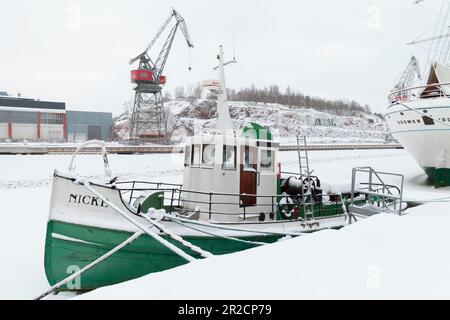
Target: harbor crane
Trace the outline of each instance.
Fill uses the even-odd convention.
[[[144,51],[128,62],[131,65],[138,61],[138,68],[131,71],[131,81],[136,84],[135,89],[135,97],[130,121],[129,138],[130,143],[153,140],[154,141],[162,141],[167,139],[167,121],[163,103],[161,90],[168,80],[163,73],[177,30],[181,29],[185,39],[189,48],[193,48],[193,44],[189,35],[184,18],[174,9],[172,9],[169,16]],[[175,21],[156,59],[150,57],[149,52],[163,33],[173,20]]]
[[[408,98],[409,94],[410,94],[409,90],[404,90],[411,87],[412,87],[414,83],[416,74],[419,80],[422,80],[421,75],[419,63],[417,59],[413,55],[405,70],[400,74],[396,83],[392,91],[396,92],[395,97],[396,100],[402,100]]]

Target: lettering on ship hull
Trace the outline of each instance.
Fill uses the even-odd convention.
[[[101,207],[108,207],[108,205],[102,200],[97,197],[88,195],[74,194],[70,194],[68,203],[72,203],[81,204],[94,206]]]

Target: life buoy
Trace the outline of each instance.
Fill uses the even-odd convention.
[[[290,219],[292,216],[293,215],[294,205],[292,199],[288,196],[286,196],[282,198],[279,203],[279,212],[283,220],[284,219]]]

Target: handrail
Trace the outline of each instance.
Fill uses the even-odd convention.
[[[132,180],[128,181],[119,181],[115,183],[116,185],[121,184],[127,184],[135,183],[142,184],[159,185],[176,186],[182,187],[182,184],[169,183],[161,182],[142,181],[139,180]]]
[[[386,187],[397,189],[395,190],[400,193],[400,188],[399,190],[398,186],[389,184],[385,184]],[[371,184],[376,186],[378,185],[382,186],[382,184],[373,183]],[[360,185],[364,185],[369,183],[360,183]]]
[[[240,200],[244,197],[268,198],[272,199],[271,203],[267,203],[257,204],[261,206],[273,207],[270,211],[263,213],[272,213],[276,214],[281,207],[276,198],[288,198],[299,199],[299,201],[294,203],[289,203],[289,210],[299,209],[304,201],[309,201],[306,203],[311,204],[326,203],[327,201],[316,202],[315,196],[310,195],[302,199],[301,194],[293,195],[289,195],[285,193],[281,194],[265,195],[231,193],[218,193],[186,190],[178,188],[117,188],[116,184],[124,184],[122,182],[117,182],[112,185],[95,183],[95,182],[89,183],[93,186],[99,186],[117,190],[120,194],[123,204],[127,203],[126,202],[122,195],[131,191],[155,191],[172,192],[170,209],[175,209],[179,208],[181,202],[188,203],[199,203],[216,205],[219,204],[224,204],[239,205],[243,212],[236,213],[240,215],[245,214],[245,209],[253,207],[253,206],[246,205],[239,201],[231,203],[210,201],[200,201],[184,199],[181,198],[182,193],[186,193],[201,194],[209,197],[218,196],[223,196],[236,197]],[[344,202],[344,197],[342,197],[340,193],[327,194],[331,196],[335,195],[340,197],[334,200],[328,202],[331,203],[338,204]],[[211,209],[206,213],[217,214],[231,214],[227,212],[217,212]],[[143,194],[133,197],[130,193],[130,200],[128,202],[129,205],[133,199],[136,199]],[[158,186],[164,184],[146,181],[144,183],[157,185]],[[127,181],[126,183],[132,184],[134,181]],[[180,186],[177,183],[172,185]],[[164,200],[169,198],[163,197]],[[178,196],[174,194],[178,192]]]
[[[388,100],[391,101],[391,99],[390,97],[396,94],[409,91],[416,90],[414,89],[426,88],[430,86],[441,86],[450,85],[450,82],[445,82],[441,83],[437,83],[422,85],[418,86],[414,86],[400,89],[400,90],[391,91],[387,97]]]
[[[105,141],[99,140],[89,140],[77,147],[71,158],[68,168],[69,172],[75,172],[75,164],[74,164],[76,157],[81,150],[86,147],[90,145],[97,145],[101,147],[101,152],[103,160],[104,166],[105,176],[107,177],[111,177],[111,171],[108,160],[107,155],[107,153],[105,145],[106,145]]]
[[[351,194],[350,205],[354,207],[355,194],[364,194],[368,196],[378,196],[382,204],[382,208],[386,209],[389,211],[397,212],[401,215],[403,201],[402,197],[404,180],[404,176],[401,174],[375,171],[372,167],[357,167],[352,169],[352,177]],[[356,188],[356,177],[358,172],[368,174],[368,182],[359,183],[359,185],[363,184],[369,187],[362,189]],[[384,175],[400,178],[400,187],[386,184],[381,177]],[[396,189],[399,195],[394,195],[391,191],[391,189]],[[375,178],[379,181],[374,183],[373,178]],[[394,210],[389,207],[393,204]],[[399,203],[397,211],[397,207],[397,203]],[[379,188],[373,188],[374,186]],[[388,203],[385,201],[388,200]],[[382,190],[382,192],[378,191]]]
[[[265,195],[230,193],[220,193],[196,191],[173,188],[136,188],[132,189],[126,188],[116,188],[121,194],[130,192],[131,191],[157,191],[167,193],[171,193],[171,197],[163,196],[163,201],[170,201],[170,211],[180,211],[180,201],[186,204],[200,204],[208,206],[207,210],[196,210],[197,213],[207,214],[211,217],[213,215],[233,215],[238,216],[244,214],[244,221],[245,219],[245,209],[253,207],[242,204],[242,197],[252,197],[268,199],[273,199],[268,203],[259,203],[258,206],[268,208],[268,210],[262,213],[266,214],[271,213],[276,214],[282,205],[278,203],[277,199],[287,197],[301,199],[302,194],[292,195],[283,194]],[[313,196],[309,197],[303,197],[303,200],[290,204],[290,210],[299,209],[303,206],[303,202],[314,205],[318,203]],[[244,211],[234,212],[225,212],[213,210],[213,206],[217,205],[227,205],[238,206]],[[204,200],[198,199],[181,199],[181,193],[190,193],[204,196]],[[234,201],[214,201],[214,197],[218,196],[233,197],[237,199]],[[328,203],[338,204],[344,201],[342,195],[339,200],[331,201]],[[133,199],[138,199],[141,194],[133,197],[131,193],[128,201],[129,205]],[[159,184],[157,183],[147,182],[150,184]],[[341,195],[339,194],[330,194],[333,195]],[[327,202],[326,200],[321,203]]]
[[[196,194],[209,195],[211,192],[201,191],[197,191],[185,189],[173,188],[118,188],[116,189],[122,192],[128,192],[133,190],[136,191],[170,191],[175,190],[175,192],[189,193]],[[265,198],[280,197],[284,197],[288,196],[293,197],[301,197],[301,194],[290,195],[286,194],[271,194],[261,195],[246,193],[231,193],[213,192],[211,193],[216,196],[233,196],[237,197],[241,196],[252,197]],[[329,195],[339,195],[339,193],[332,193]]]

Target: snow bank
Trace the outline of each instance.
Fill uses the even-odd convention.
[[[306,299],[323,298],[354,299],[441,298],[450,299],[450,257],[447,252],[450,235],[448,228],[450,221],[450,203],[426,205],[409,210],[407,215],[401,216],[381,214],[336,231],[328,230],[229,255],[212,257],[163,272],[153,274],[117,285],[101,288],[79,297],[81,299]]]
[[[43,262],[46,226],[48,214],[48,205],[50,201],[50,187],[45,187],[22,189],[22,195],[17,194],[16,189],[0,189],[0,212],[1,216],[0,231],[0,250],[1,254],[0,273],[1,288],[0,293],[0,299],[29,299],[45,289],[48,285],[45,275]]]
[[[67,155],[53,155],[31,156],[2,155],[0,159],[0,212],[2,216],[0,227],[0,249],[2,256],[0,267],[1,299],[33,298],[49,287],[43,271],[45,232],[50,200],[50,185],[53,169],[66,169],[71,157]],[[315,173],[319,176],[324,184],[336,186],[348,184],[351,176],[351,169],[356,166],[373,166],[376,170],[397,172],[405,175],[405,199],[427,199],[448,198],[449,188],[435,189],[426,183],[426,176],[412,158],[403,150],[345,150],[343,151],[324,151],[310,152],[310,164]],[[183,158],[182,154],[147,154],[145,155],[110,155],[109,160],[114,175],[118,175],[122,179],[143,179],[178,183],[182,182]],[[304,249],[304,245],[294,244],[295,249],[283,258],[288,260],[277,260],[276,266],[269,261],[267,266],[263,265],[254,266],[239,258],[239,263],[234,263],[229,272],[248,274],[260,271],[263,275],[261,283],[272,277],[278,277],[287,283],[299,276],[306,276],[305,270],[309,270],[309,276],[317,280],[328,276],[329,270],[321,267],[320,259],[317,272],[311,272],[316,253],[311,253],[312,248]],[[421,218],[422,229],[410,236],[420,242],[439,235],[445,234],[446,221],[431,214],[429,219]],[[103,164],[99,155],[80,155],[77,159],[77,170],[86,175],[97,178],[102,178]],[[354,245],[364,241],[357,234],[347,241],[341,240],[338,245],[334,245],[334,238],[323,240],[337,250],[344,250],[346,246],[354,246],[352,253],[356,257],[362,252],[373,250],[370,244],[365,249]],[[298,171],[297,152],[281,152],[282,169],[286,171]],[[402,227],[391,244],[409,248],[411,241],[406,237]],[[366,279],[368,266],[362,263],[353,267],[356,275]],[[385,229],[389,227],[389,223],[376,228],[374,237],[386,237]],[[287,265],[290,254],[302,254],[295,265]],[[439,272],[439,261],[429,260],[430,265],[424,272],[436,267]],[[419,245],[416,253],[417,259],[421,259],[425,246]],[[437,249],[445,253],[443,241],[436,241]],[[382,285],[387,284],[384,279],[389,273],[383,269],[382,276]],[[175,290],[175,282],[167,280],[165,287],[170,286]],[[403,264],[399,264],[394,261],[391,268],[403,268]],[[63,299],[68,296],[60,294],[48,298]],[[314,244],[314,250],[323,250],[322,245]],[[208,279],[213,278],[209,270],[203,278]],[[335,265],[342,260],[340,256],[330,264]],[[141,296],[150,298],[154,295],[144,292]],[[152,284],[145,290],[156,290]],[[313,235],[295,241],[317,237]],[[374,260],[368,258],[370,265],[375,264]],[[336,234],[346,234],[346,229]],[[309,246],[311,240],[307,240],[305,246]],[[442,270],[449,266],[443,263]],[[252,255],[260,249],[248,253]],[[173,296],[170,291],[166,296]],[[441,272],[442,278],[447,275]],[[411,220],[412,216],[403,221]]]

